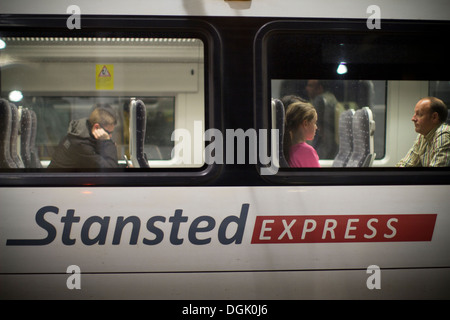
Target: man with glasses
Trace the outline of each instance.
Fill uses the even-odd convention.
[[[415,126],[415,131],[419,134],[413,146],[407,154],[397,165],[397,167],[446,167],[450,166],[450,127],[444,122],[447,120],[448,110],[443,101],[434,97],[429,97],[421,99],[416,105],[412,119]]]
[[[118,167],[117,149],[116,145],[112,139],[112,134],[117,123],[117,117],[113,108],[108,104],[99,104],[94,105],[94,106],[89,118],[85,118],[71,121],[67,135],[63,138],[53,154],[49,168],[114,168]]]

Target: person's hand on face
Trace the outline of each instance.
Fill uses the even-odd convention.
[[[110,128],[105,128],[100,125],[101,124],[95,123],[92,130],[92,133],[95,139],[100,140],[107,140],[111,139],[113,130],[114,130],[114,126],[110,126]]]

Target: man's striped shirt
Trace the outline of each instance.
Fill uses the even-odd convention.
[[[444,123],[438,127],[430,131],[426,136],[419,134],[413,146],[406,155],[396,166],[399,167],[443,167],[450,166],[450,126]]]

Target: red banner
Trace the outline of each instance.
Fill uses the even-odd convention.
[[[257,216],[256,219],[252,239],[252,243],[321,243],[344,242],[388,242],[411,241],[431,241],[437,216],[437,214],[406,214],[384,215],[330,215],[308,216]]]

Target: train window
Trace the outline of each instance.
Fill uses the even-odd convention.
[[[271,98],[281,100],[286,111],[290,104],[300,100],[311,103],[315,108],[317,115],[317,130],[313,139],[307,142],[316,150],[321,167],[333,165],[333,161],[339,153],[340,145],[340,132],[343,124],[339,122],[341,116],[345,117],[344,112],[354,112],[365,107],[369,108],[373,125],[373,146],[374,160],[383,159],[385,154],[385,129],[386,107],[386,89],[387,81],[381,80],[334,80],[300,79],[296,80],[288,79],[273,79],[271,83]],[[343,132],[341,138],[345,137]]]
[[[130,159],[129,136],[130,101],[134,98],[129,96],[113,97],[103,96],[91,97],[62,96],[58,97],[52,96],[25,96],[18,103],[19,107],[28,106],[36,115],[36,124],[46,124],[42,126],[36,126],[35,149],[42,165],[46,168],[50,163],[53,155],[61,140],[67,133],[70,122],[89,117],[93,105],[97,103],[108,104],[116,111],[119,120],[112,135],[112,139],[116,144],[118,157],[125,155]],[[175,97],[155,96],[157,97],[140,97],[146,108],[146,130],[144,144],[144,151],[149,161],[158,160],[171,160],[171,151],[174,146],[174,141],[171,141],[171,134],[174,130],[175,102]],[[119,163],[124,163],[121,158]]]
[[[1,38],[6,45],[0,52],[1,82],[1,94],[3,104],[8,104],[17,115],[14,139],[18,140],[13,148],[12,157],[16,161],[2,161],[2,168],[39,168],[62,171],[133,168],[201,168],[205,163],[195,154],[201,151],[202,142],[193,139],[201,139],[205,121],[204,44],[202,39],[189,37],[66,37],[6,36]],[[173,152],[177,144],[184,141],[172,133],[181,131],[193,137],[185,148],[191,148],[194,144],[201,147],[189,151]],[[28,113],[34,118],[34,133],[27,137],[25,126]],[[137,100],[143,108],[134,110],[131,105]],[[116,118],[114,124],[109,120],[110,110]],[[100,110],[93,119],[95,106]],[[31,161],[26,153],[31,154],[36,161]],[[200,130],[200,135],[194,135],[194,130]],[[188,152],[191,158],[185,157]]]
[[[260,173],[275,181],[305,183],[365,183],[378,181],[393,181],[399,176],[404,177],[410,175],[411,171],[400,169],[396,167],[413,146],[418,135],[412,119],[416,103],[423,97],[436,96],[448,104],[450,91],[448,78],[450,65],[443,50],[436,51],[420,45],[418,39],[426,39],[432,43],[440,43],[437,30],[450,35],[448,25],[385,24],[382,29],[374,32],[358,21],[342,24],[335,22],[278,21],[267,24],[259,30],[255,42],[255,110],[257,127],[261,129],[271,129],[270,144],[272,154],[278,153],[279,163],[271,174]],[[425,170],[433,182],[442,179],[441,172],[448,172],[448,168],[417,168],[413,170]],[[260,169],[269,167],[261,161]],[[278,130],[278,135],[273,133],[273,129]]]

